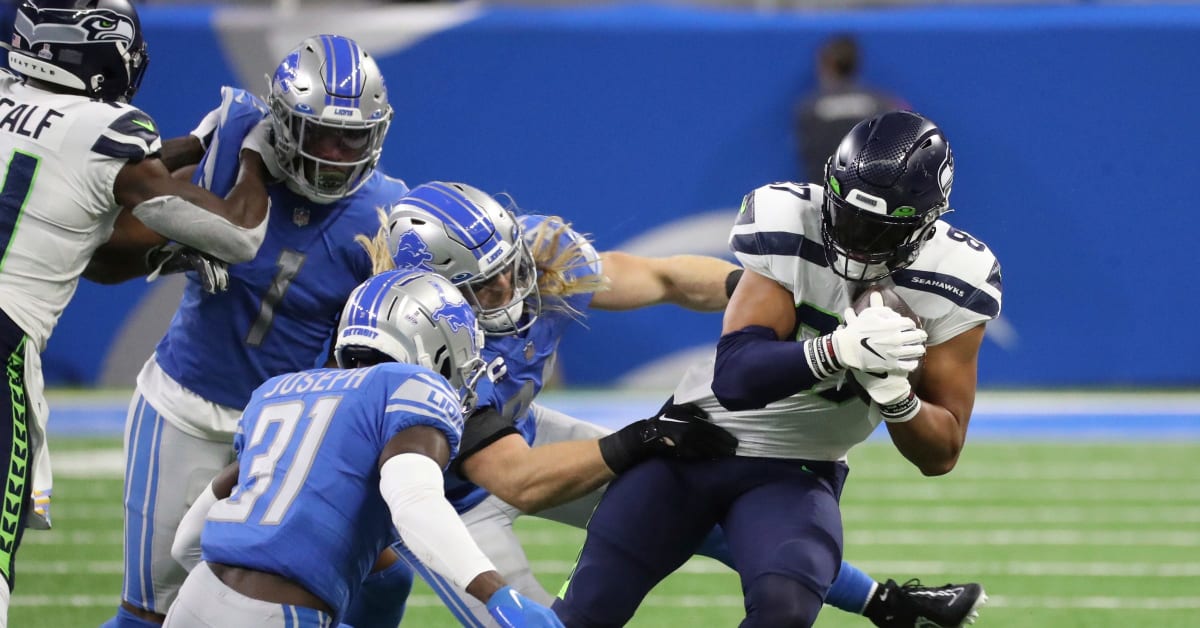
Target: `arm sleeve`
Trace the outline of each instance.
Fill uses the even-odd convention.
[[[722,336],[718,344],[712,384],[712,391],[722,406],[731,411],[756,409],[811,388],[820,381],[810,365],[807,353],[812,347],[813,340],[798,342],[777,340],[774,330],[763,326],[752,326]]]
[[[420,454],[404,453],[390,458],[381,467],[380,491],[391,512],[393,522],[404,543],[421,562],[448,579],[460,589],[464,589],[480,574],[495,570],[494,566],[478,547],[454,509],[445,498],[442,472],[432,459]]]
[[[207,513],[218,500],[210,483],[185,514],[178,526],[171,550],[172,557],[186,569],[189,573],[201,560],[201,535],[206,519]]]

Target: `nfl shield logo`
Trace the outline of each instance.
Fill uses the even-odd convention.
[[[310,211],[305,208],[295,208],[293,214],[293,223],[300,227],[306,226],[309,222],[310,216]]]
[[[524,348],[524,357],[526,360],[530,360],[533,358],[535,350],[535,344],[532,340],[527,342]]]

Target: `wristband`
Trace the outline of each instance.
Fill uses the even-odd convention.
[[[832,335],[828,334],[804,342],[806,360],[810,370],[818,380],[825,380],[835,375],[846,368],[837,359],[834,349]]]
[[[880,413],[884,421],[891,423],[901,423],[909,421],[915,417],[919,412],[922,405],[920,398],[916,396],[915,392],[910,391],[908,395],[893,403],[885,405],[879,404]]]

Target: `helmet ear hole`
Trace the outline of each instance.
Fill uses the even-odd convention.
[[[451,362],[449,352],[446,347],[441,347],[436,353],[433,359],[433,369],[448,380],[453,382]]]

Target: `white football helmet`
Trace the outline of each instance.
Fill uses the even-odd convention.
[[[389,103],[384,79],[374,59],[351,39],[332,35],[319,35],[306,39],[286,57],[269,80],[268,104],[270,108],[275,149],[278,161],[294,191],[317,203],[333,202],[354,193],[367,181],[377,166],[393,111]]]
[[[360,363],[371,364],[383,361],[394,361],[424,366],[444,376],[460,392],[465,414],[475,406],[475,384],[485,371],[480,353],[484,340],[471,307],[457,288],[437,273],[412,269],[382,272],[361,284],[351,294],[343,310],[335,343],[334,356],[340,368],[351,368]]]
[[[460,288],[475,309],[480,325],[487,335],[512,335],[529,328],[540,314],[541,303],[534,260],[515,215],[482,190],[460,183],[432,182],[416,187],[391,209],[389,221],[389,242],[397,268],[412,267],[430,269],[449,279]]]

